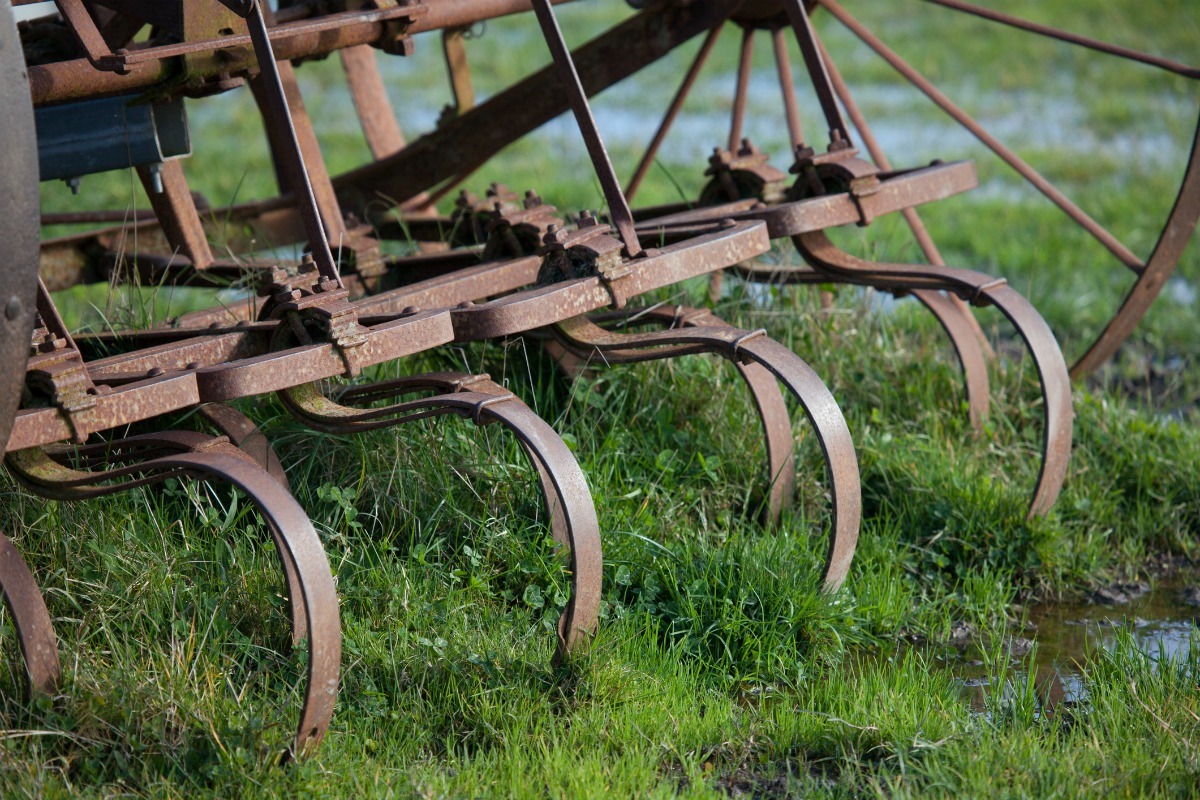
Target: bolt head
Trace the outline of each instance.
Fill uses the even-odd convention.
[[[23,307],[20,298],[14,296],[9,298],[5,306],[5,315],[8,320],[15,321],[20,315]]]

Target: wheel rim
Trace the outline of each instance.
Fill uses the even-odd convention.
[[[0,196],[6,199],[5,213],[0,216],[0,240],[5,243],[0,259],[0,444],[7,444],[15,413],[20,399],[33,324],[39,248],[39,182],[36,134],[25,66],[11,6],[7,3],[0,7],[0,100],[6,112],[0,116],[0,140],[5,144],[0,150]]]

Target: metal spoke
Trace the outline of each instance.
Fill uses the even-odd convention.
[[[721,23],[710,31],[689,68],[642,159],[641,159],[625,192],[627,199],[632,200],[645,177],[660,147],[688,96],[702,68],[706,62],[725,24]]]
[[[912,84],[1004,161],[1098,241],[1134,272],[1140,274],[1145,268],[1144,262],[1072,201],[1060,190],[1014,152],[993,136],[976,121],[844,9],[834,0],[816,0],[862,41]]]

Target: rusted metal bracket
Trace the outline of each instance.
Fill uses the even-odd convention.
[[[564,223],[555,207],[544,203],[539,195],[530,189],[522,197],[503,184],[492,183],[481,198],[463,190],[456,199],[454,209],[449,219],[449,234],[451,241],[461,246],[484,244],[482,257],[486,262],[503,258],[518,258],[531,255],[541,248],[544,236],[551,226],[563,227]]]
[[[715,205],[719,203],[754,198],[766,203],[776,203],[787,199],[787,175],[769,164],[770,156],[753,145],[748,138],[743,138],[737,152],[716,148],[709,160],[709,166],[704,174],[712,179],[701,191],[699,204],[707,206]]]
[[[311,344],[320,341],[332,344],[345,365],[345,377],[353,377],[359,373],[364,365],[359,357],[361,348],[368,340],[368,330],[359,324],[356,310],[348,300],[350,292],[327,277],[316,277],[310,261],[305,261],[309,266],[308,275],[292,276],[284,269],[275,270],[265,291],[273,301],[270,310],[271,318],[283,320],[289,332],[299,344]]]
[[[70,425],[73,440],[82,444],[92,432],[103,428],[95,414],[98,389],[91,379],[81,355],[43,284],[39,279],[37,301],[38,319],[31,343],[31,352],[26,365],[25,383],[34,398],[41,398],[60,411]]]
[[[624,248],[621,240],[611,236],[612,228],[596,219],[587,211],[581,213],[576,230],[563,230],[552,224],[546,231],[539,254],[544,259],[538,275],[538,283],[546,285],[579,278],[598,277],[611,296],[614,308],[624,307],[627,297],[620,287],[621,280],[631,275],[634,269],[623,257]]]
[[[833,194],[848,194],[859,212],[858,226],[868,226],[875,216],[867,199],[881,189],[880,170],[875,165],[857,157],[857,151],[848,147],[834,149],[818,154],[810,147],[801,143],[796,150],[796,159],[789,171],[799,177],[788,193],[789,199],[796,200]]]

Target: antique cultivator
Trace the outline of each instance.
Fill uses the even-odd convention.
[[[987,412],[986,346],[968,304],[995,305],[1012,321],[1038,368],[1045,416],[1041,471],[1028,512],[1042,514],[1053,504],[1065,475],[1072,432],[1068,369],[1048,327],[1028,302],[1001,279],[944,265],[914,209],[975,185],[973,167],[960,161],[892,171],[809,20],[821,8],[852,24],[833,0],[661,0],[572,52],[567,48],[549,0],[283,0],[58,0],[36,21],[13,25],[13,2],[0,4],[0,96],[9,112],[0,121],[4,292],[0,296],[0,436],[9,469],[24,486],[47,497],[80,499],[182,476],[225,479],[249,494],[274,537],[291,604],[294,640],[308,642],[308,684],[292,752],[317,744],[329,723],[338,683],[340,640],[336,592],[323,548],[267,441],[229,402],[274,393],[296,419],[318,431],[353,433],[450,414],[511,429],[537,470],[555,539],[568,557],[571,593],[557,629],[560,657],[584,643],[596,627],[601,595],[601,534],[585,477],[561,438],[512,393],[484,375],[442,372],[373,380],[374,367],[445,345],[529,334],[558,357],[596,365],[712,353],[731,360],[751,393],[766,439],[766,518],[776,519],[795,488],[794,434],[782,384],[805,412],[823,454],[829,505],[824,585],[834,591],[847,576],[860,524],[858,467],[847,425],[829,389],[801,358],[759,331],[735,329],[706,311],[637,304],[635,299],[686,279],[731,270],[753,280],[859,284],[917,296],[941,321],[962,361],[974,424]],[[629,204],[722,29],[732,23],[744,31],[731,131],[708,165],[709,183],[693,203],[635,210]],[[281,190],[277,197],[214,210],[189,188],[182,158],[190,153],[184,99],[220,95],[248,84],[261,113]],[[607,206],[605,215],[565,215],[538,196],[493,185],[481,197],[462,192],[445,215],[436,206],[508,144],[568,110],[573,113]],[[588,99],[704,33],[705,39],[627,191],[622,189],[594,121]],[[250,287],[245,300],[184,314],[165,326],[73,334],[54,305],[53,293],[82,283],[127,281],[187,287]],[[554,63],[476,105],[462,33],[483,20],[532,10]],[[375,53],[403,56],[431,32],[440,32],[455,97],[437,128],[407,143],[388,99]],[[331,177],[296,77],[297,63],[333,55],[340,59],[373,161]],[[48,691],[58,679],[59,661],[50,617],[28,567],[8,540],[0,538],[0,587],[11,610],[33,688]],[[789,177],[741,137],[754,36],[763,30],[773,38],[794,160]],[[38,181],[135,168],[151,205],[146,215],[85,208],[68,214],[40,214]],[[867,262],[836,248],[824,231],[897,211],[909,220],[929,259],[928,266]],[[1192,169],[1158,248],[1139,273],[1158,290],[1200,212]],[[803,136],[785,43],[794,36],[821,109],[829,144],[818,153]],[[806,265],[781,269],[756,260],[787,236]],[[170,429],[165,418],[193,409],[222,435]],[[42,240],[43,224],[119,225]],[[843,106],[874,161],[859,158]],[[389,255],[388,239],[404,242],[409,255]],[[278,255],[288,243],[304,247],[299,259]],[[1127,333],[1142,308],[1113,324]],[[121,434],[134,423],[151,433]]]
[[[435,373],[332,389],[328,381],[451,342],[500,337],[560,325],[566,342],[604,345],[615,336],[580,317],[651,290],[759,255],[769,246],[762,223],[721,221],[696,227],[659,248],[642,248],[627,211],[612,229],[587,216],[572,230],[551,209],[528,197],[515,214],[497,200],[487,226],[494,245],[407,259],[385,259],[373,234],[339,208],[288,60],[370,43],[403,54],[412,34],[516,10],[520,4],[483,4],[467,13],[458,3],[434,7],[385,5],[323,14],[302,5],[271,10],[258,3],[177,3],[173,11],[141,4],[64,2],[57,9],[82,58],[30,64],[27,82],[16,46],[6,46],[6,90],[21,114],[11,119],[14,169],[5,171],[24,201],[12,216],[15,241],[31,245],[36,235],[36,162],[57,178],[122,165],[139,170],[156,216],[137,230],[149,236],[129,251],[108,232],[45,243],[38,263],[16,258],[6,276],[35,290],[10,302],[14,377],[5,387],[21,408],[6,417],[7,466],[25,486],[47,496],[72,500],[188,474],[230,480],[252,497],[275,537],[292,604],[294,637],[308,640],[308,685],[293,752],[317,743],[328,725],[336,692],[340,646],[336,597],[326,558],[308,520],[287,493],[278,462],[247,421],[224,402],[275,392],[296,418],[318,430],[349,433],[446,413],[509,426],[533,459],[547,498],[554,535],[568,553],[571,594],[559,624],[558,651],[565,655],[595,629],[600,598],[600,543],[595,511],[580,469],[557,435],[510,393],[481,375]],[[857,461],[845,422],[826,387],[796,356],[762,334],[717,324],[614,339],[620,348],[656,357],[716,351],[738,362],[768,428],[771,490],[777,496],[792,483],[790,420],[775,378],[797,395],[812,421],[828,462],[832,509],[825,584],[836,589],[848,569],[859,527]],[[286,197],[233,212],[250,227],[275,224],[273,241],[303,241],[307,251],[297,264],[272,259],[220,260],[212,255],[203,222],[180,165],[179,97],[224,92],[249,80],[262,113]],[[184,286],[248,275],[260,298],[240,315],[221,307],[184,317],[168,328],[72,336],[53,303],[51,291],[121,269]],[[57,677],[57,656],[45,606],[18,554],[9,546],[4,587],[34,687],[48,689]],[[603,180],[615,187],[569,55],[547,3],[536,8]],[[197,406],[225,436],[169,431],[114,438],[104,433]],[[68,120],[95,119],[100,130],[76,131]],[[135,37],[149,24],[151,39],[139,45]],[[35,136],[27,87],[39,117]],[[153,230],[161,231],[164,249],[153,246]]]

